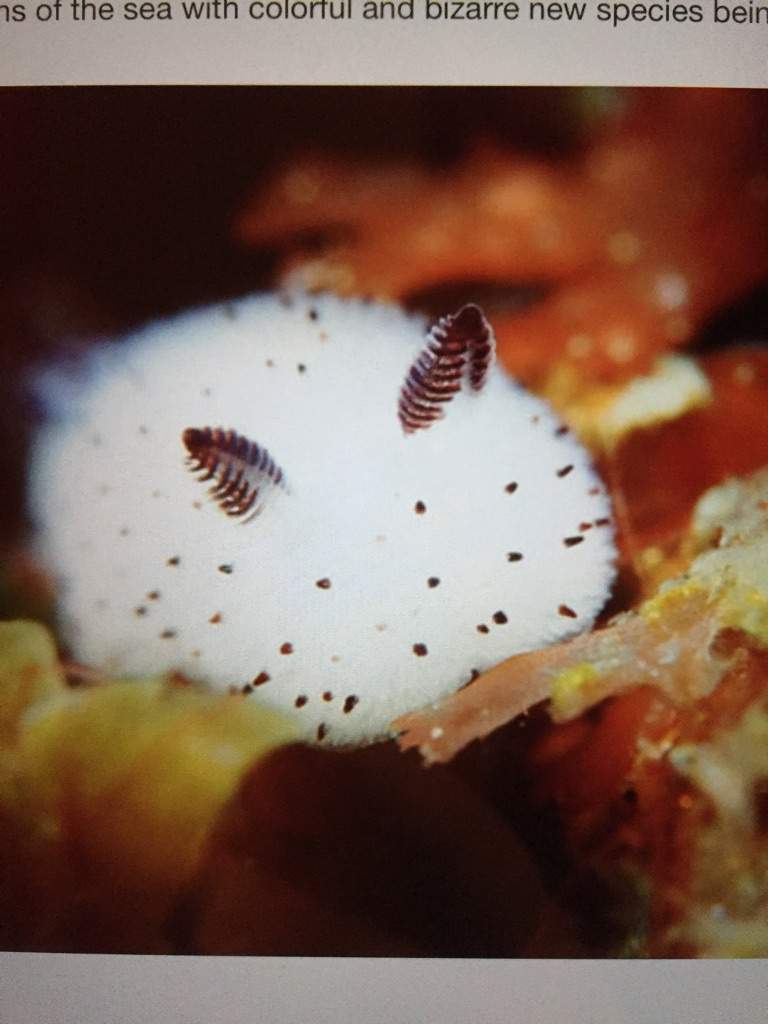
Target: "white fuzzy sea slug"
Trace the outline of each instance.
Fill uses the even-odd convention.
[[[588,628],[605,602],[614,574],[614,547],[608,499],[585,451],[542,401],[525,392],[495,364],[492,329],[477,306],[467,306],[431,326],[392,307],[325,297],[262,295],[181,315],[100,348],[39,433],[32,458],[30,499],[39,555],[57,579],[61,632],[76,659],[124,676],[175,669],[216,688],[234,688],[296,717],[308,739],[346,745],[385,736],[394,718],[446,696],[504,658],[557,641]]]

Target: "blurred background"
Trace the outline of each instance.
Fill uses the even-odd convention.
[[[30,438],[40,415],[29,386],[37,366],[75,358],[100,340],[180,309],[272,286],[300,286],[387,298],[435,315],[467,300],[481,301],[496,326],[500,357],[510,370],[551,401],[590,446],[617,503],[621,576],[609,612],[634,610],[683,565],[685,534],[695,501],[730,474],[748,474],[768,462],[768,93],[733,90],[278,88],[134,88],[0,89],[0,121],[6,141],[0,167],[0,619],[22,614],[51,622],[51,594],[25,557],[24,469]],[[226,807],[208,806],[212,839],[198,862],[186,865],[172,821],[158,831],[145,863],[127,857],[111,814],[125,812],[125,835],[148,834],[152,800],[96,807],[73,769],[72,807],[55,807],[66,827],[45,850],[21,811],[0,799],[0,873],[13,881],[1,907],[0,943],[17,948],[103,951],[497,956],[524,955],[723,955],[731,939],[680,930],[689,905],[706,916],[729,896],[717,889],[726,842],[702,883],[691,875],[692,856],[713,807],[709,796],[649,754],[661,718],[676,736],[709,738],[767,692],[768,655],[749,650],[720,702],[674,710],[649,686],[609,700],[556,727],[540,707],[426,773],[416,753],[401,754],[393,743],[347,754],[286,747],[244,774]],[[727,883],[731,895],[758,879],[746,910],[750,948],[765,951],[766,782],[758,777],[747,860]],[[636,377],[656,373],[666,399],[617,427],[611,410]],[[665,377],[663,356],[684,355],[680,377]],[[150,886],[144,869],[156,854],[164,866]],[[77,752],[99,739],[98,720],[92,738],[75,736]],[[69,686],[93,682],[70,672]]]

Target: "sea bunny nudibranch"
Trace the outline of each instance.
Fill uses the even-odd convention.
[[[586,452],[542,401],[526,392],[493,363],[493,331],[478,307],[469,305],[437,322],[425,337],[424,321],[390,306],[303,295],[250,297],[155,323],[121,342],[102,346],[38,436],[32,459],[30,501],[40,556],[58,582],[61,633],[76,659],[125,676],[176,669],[215,688],[234,689],[295,716],[308,739],[353,745],[388,735],[393,719],[451,693],[506,657],[546,645],[589,628],[604,604],[613,579],[615,554],[609,500]]]

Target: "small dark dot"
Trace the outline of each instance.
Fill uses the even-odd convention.
[[[252,681],[252,686],[257,687],[263,685],[269,681],[270,677],[268,673],[262,670]]]
[[[308,701],[308,697],[304,695],[299,695],[295,700],[294,704],[296,708],[301,708],[305,706]]]
[[[509,562],[520,562],[523,558],[523,554],[516,551],[511,551],[513,552],[508,552],[506,557]]]
[[[570,548],[577,545],[583,542],[585,538],[580,535],[563,538],[563,545]]]
[[[359,698],[354,695],[350,695],[345,698],[343,706],[343,712],[346,714],[350,713],[359,702]]]
[[[201,653],[202,653],[199,649],[195,649],[191,651],[192,657],[197,658],[201,657]]]
[[[415,655],[419,657],[423,657],[427,655],[428,651],[427,646],[422,643],[417,643],[413,645],[413,651]]]
[[[144,617],[147,613],[147,608],[143,605],[135,608],[135,615],[138,617]]]
[[[560,425],[555,431],[555,436],[560,437],[564,436],[569,433],[569,428],[564,425]]]
[[[576,618],[578,617],[576,612],[571,608],[565,604],[561,604],[558,608],[558,612],[562,617]]]
[[[234,566],[231,564],[222,564],[218,566],[218,571],[222,573],[227,575],[232,574],[234,570]]]
[[[160,600],[160,591],[154,590],[147,593],[147,598],[150,600]]]
[[[540,416],[538,414],[531,416],[531,422],[534,424],[538,424],[540,421]]]
[[[585,532],[591,529],[593,524],[589,522],[581,522],[578,527],[580,531]]]
[[[301,374],[305,373],[307,368],[305,364],[301,363],[297,364],[297,371]]]
[[[557,470],[557,475],[559,478],[563,478],[567,476],[574,468],[573,464],[569,464]]]
[[[280,653],[284,655],[288,655],[292,654],[294,649],[292,643],[286,642],[281,645],[279,649]]]
[[[177,637],[177,631],[174,629],[165,629],[160,634],[160,638],[165,639],[171,639]]]
[[[315,307],[311,307],[308,311],[308,318],[312,321],[317,321],[319,317],[318,311]]]
[[[245,684],[242,688],[243,695],[247,695],[253,692],[253,686],[250,684]]]
[[[505,491],[509,494],[513,494],[518,488],[518,484],[515,482],[509,482],[505,487]]]
[[[179,556],[174,556],[167,559],[166,565],[170,567],[175,567],[179,565],[181,560]]]
[[[202,395],[205,397],[210,397],[212,393],[211,388],[207,387],[202,390]]]
[[[327,734],[327,726],[323,723],[319,723],[317,730],[316,735],[319,742],[323,740]]]
[[[222,616],[220,612],[216,612],[216,613],[212,615],[208,621],[212,624],[219,624],[222,620]]]
[[[201,510],[203,506],[201,501],[196,500],[192,502],[192,507],[198,510]]]
[[[333,693],[330,691],[325,691],[322,695],[322,699],[327,702],[333,701]]]
[[[602,527],[610,525],[611,521],[610,518],[599,518],[594,521],[596,527]]]
[[[623,799],[628,803],[632,805],[636,804],[638,800],[638,794],[635,789],[630,787],[624,791],[623,795]]]
[[[273,368],[275,364],[273,360],[268,358],[265,362],[266,367],[271,368]]]
[[[479,633],[484,634],[489,634],[489,627],[485,624],[478,624],[476,628]]]
[[[322,578],[317,580],[315,585],[319,588],[324,590],[330,589],[331,585],[331,580],[328,578]]]
[[[128,527],[122,527],[119,532],[120,536],[125,537],[129,535],[130,531]]]
[[[594,486],[589,489],[588,494],[591,496],[595,496],[601,494],[601,488],[598,486]]]
[[[156,499],[162,496],[162,492],[158,489],[156,489],[152,491],[151,498]]]
[[[470,675],[468,679],[462,684],[461,689],[462,689],[470,685],[479,677],[480,673],[476,668],[470,669]]]
[[[426,506],[423,501],[420,500],[415,503],[414,510],[419,515],[426,513]]]
[[[428,588],[433,588],[437,587],[440,583],[440,578],[433,576],[428,578],[427,582]]]
[[[503,611],[499,610],[500,611],[495,612],[492,617],[494,622],[497,624],[505,624],[509,621],[506,615]]]
[[[140,425],[138,429],[140,434],[145,435],[149,434],[148,427],[144,424]]]

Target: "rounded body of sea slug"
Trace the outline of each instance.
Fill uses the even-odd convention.
[[[585,451],[547,407],[490,363],[488,336],[467,352],[468,385],[455,387],[423,430],[414,415],[419,383],[432,365],[423,360],[403,418],[404,387],[425,346],[425,322],[391,307],[325,297],[265,295],[199,310],[151,326],[95,353],[63,410],[53,412],[33,451],[30,494],[39,554],[58,579],[62,633],[76,658],[122,676],[177,669],[214,687],[234,689],[295,715],[309,740],[356,744],[386,735],[393,718],[446,696],[509,655],[544,646],[590,627],[606,599],[615,569],[609,501]],[[472,326],[482,315],[467,307],[445,322]]]

